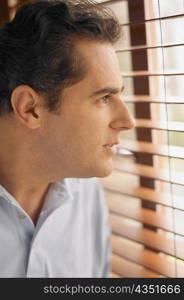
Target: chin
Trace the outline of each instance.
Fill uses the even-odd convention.
[[[112,172],[112,169],[105,172],[102,172],[96,176],[94,177],[98,177],[101,178],[109,176]]]
[[[102,163],[102,161],[99,162],[95,164],[89,164],[88,167],[80,170],[80,174],[79,175],[76,171],[71,177],[86,178],[97,177],[101,178],[109,176],[112,172],[114,168],[112,161],[113,160],[107,162]]]
[[[96,177],[101,178],[109,176],[112,172],[114,170],[107,169],[109,170],[99,170],[101,171],[97,170],[99,171],[88,172],[79,176],[70,176],[72,177],[85,178],[89,178]]]
[[[96,173],[94,177],[98,177],[101,178],[109,176],[112,172],[113,171],[113,167],[111,163],[110,165],[104,167],[104,166],[100,168],[100,166],[97,171],[96,169],[96,171],[95,173]]]

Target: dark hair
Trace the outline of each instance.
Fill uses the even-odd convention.
[[[110,10],[101,6],[97,6],[95,2],[88,0],[77,1],[67,0],[59,1],[41,1],[21,6],[18,10],[13,20],[4,24],[0,31],[0,115],[7,113],[14,112],[10,101],[12,91],[18,86],[23,84],[28,85],[38,92],[44,94],[46,100],[45,105],[49,111],[56,112],[59,104],[58,94],[64,87],[73,85],[82,79],[86,73],[85,66],[75,48],[75,38],[86,38],[113,44],[117,41],[120,35],[120,26],[116,18]]]

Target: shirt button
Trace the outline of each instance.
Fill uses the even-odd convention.
[[[23,213],[19,213],[18,215],[19,219],[24,219],[26,217]]]

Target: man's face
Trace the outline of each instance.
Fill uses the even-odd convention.
[[[78,83],[64,90],[62,94],[62,101],[60,109],[60,115],[56,115],[48,112],[45,116],[45,124],[41,142],[47,170],[59,179],[60,177],[104,177],[110,174],[113,168],[112,158],[114,154],[112,149],[103,145],[117,143],[119,140],[119,135],[120,131],[129,129],[134,126],[134,122],[128,111],[121,94],[123,84],[117,59],[115,52],[112,46],[108,44],[92,41],[80,41],[77,45],[78,50],[87,65],[87,73],[84,79]]]

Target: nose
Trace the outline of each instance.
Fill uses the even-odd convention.
[[[135,126],[135,120],[131,113],[130,112],[126,104],[126,103],[121,100],[116,108],[116,112],[115,115],[116,115],[113,120],[112,122],[111,120],[110,126],[111,128],[116,129],[120,131],[125,130],[129,130],[134,128]]]

